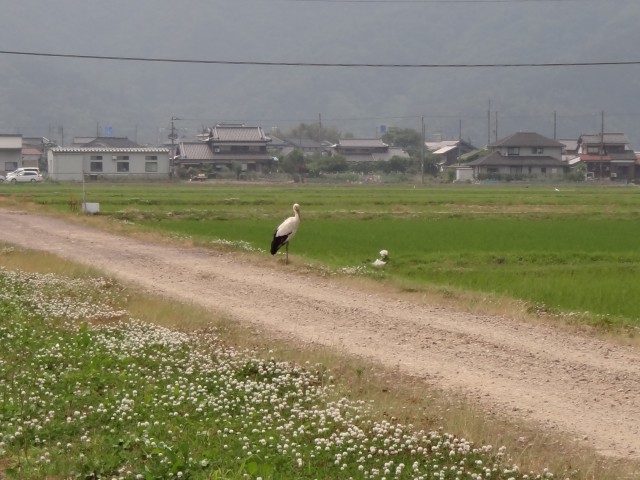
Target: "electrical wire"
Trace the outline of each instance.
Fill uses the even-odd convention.
[[[304,3],[314,2],[317,3],[370,3],[393,4],[405,3],[416,4],[473,4],[496,3],[510,4],[527,3],[584,3],[584,0],[280,0],[280,1]]]
[[[361,67],[374,68],[436,68],[440,69],[455,68],[513,68],[564,67],[593,66],[617,66],[640,65],[640,60],[622,61],[563,62],[521,63],[453,63],[449,64],[427,63],[422,64],[400,63],[332,63],[300,62],[273,62],[255,61],[211,60],[164,58],[115,56],[70,54],[0,50],[0,54],[11,55],[79,59],[144,62],[195,64],[241,65],[259,66],[312,67],[326,67],[357,68]]]

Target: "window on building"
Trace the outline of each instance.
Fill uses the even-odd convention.
[[[8,172],[16,170],[18,167],[18,163],[16,162],[7,161],[9,162],[5,162],[5,170]]]
[[[103,160],[103,156],[101,155],[92,155],[91,157],[90,155],[90,160],[94,161],[95,160]]]
[[[513,175],[521,175],[522,173],[522,166],[511,166],[510,169],[510,173]]]
[[[543,152],[543,147],[532,147],[531,149],[531,153],[535,155],[536,154],[542,154]]]
[[[231,151],[234,152],[246,152],[250,151],[250,147],[247,145],[232,145],[231,147]]]
[[[117,172],[120,173],[128,173],[129,171],[129,162],[127,161],[118,161],[117,164]]]
[[[547,171],[546,167],[541,167],[541,172],[542,174],[546,174],[547,172]]]
[[[158,172],[158,162],[150,161],[146,161],[145,164],[145,172],[150,173],[154,173]]]
[[[490,174],[497,174],[499,171],[497,167],[488,167],[487,169],[487,173]]]
[[[103,172],[103,165],[102,161],[91,161],[90,164],[90,172]]]
[[[507,152],[508,155],[511,156],[515,156],[520,154],[520,148],[518,147],[508,147]]]
[[[590,154],[598,154],[600,153],[600,149],[599,146],[587,146],[587,153]]]
[[[149,156],[145,156],[145,160],[150,161],[157,161],[158,159],[157,155],[147,155]]]

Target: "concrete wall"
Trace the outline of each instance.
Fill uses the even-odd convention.
[[[136,180],[169,179],[169,154],[167,149],[149,149],[137,148],[129,151],[125,149],[109,150],[103,149],[60,148],[48,150],[48,175],[51,180],[60,181],[82,181],[84,173],[85,180]]]

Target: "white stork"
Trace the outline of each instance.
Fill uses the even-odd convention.
[[[300,207],[297,203],[293,205],[294,216],[288,218],[283,221],[275,231],[271,245],[270,253],[274,256],[283,245],[286,247],[286,262],[288,265],[288,254],[289,242],[296,232],[301,222],[300,213]]]

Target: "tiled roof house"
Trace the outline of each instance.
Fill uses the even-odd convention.
[[[425,146],[429,152],[430,152],[438,158],[438,162],[437,163],[441,170],[445,167],[458,163],[460,157],[466,154],[478,150],[473,145],[463,140],[444,140],[436,142],[425,142]]]
[[[516,179],[542,177],[562,177],[568,165],[562,161],[563,144],[534,132],[518,132],[488,145],[489,154],[466,164],[474,169],[474,178]]]
[[[633,181],[640,176],[640,167],[635,154],[626,135],[622,133],[601,133],[597,134],[582,134],[578,140],[578,153],[582,162],[586,164],[588,174],[594,179],[610,179],[616,181]]]
[[[207,134],[200,142],[180,142],[177,147],[175,163],[183,167],[212,168],[231,167],[235,165],[241,165],[243,170],[254,171],[261,171],[264,165],[272,161],[272,156],[266,149],[271,140],[264,132],[261,127],[252,127],[241,124],[218,124],[207,130]]]
[[[396,156],[407,158],[410,156],[405,151],[398,147],[392,147],[385,143],[380,139],[342,139],[330,149],[334,153],[343,156],[347,161],[354,162],[383,161],[387,161]]]

